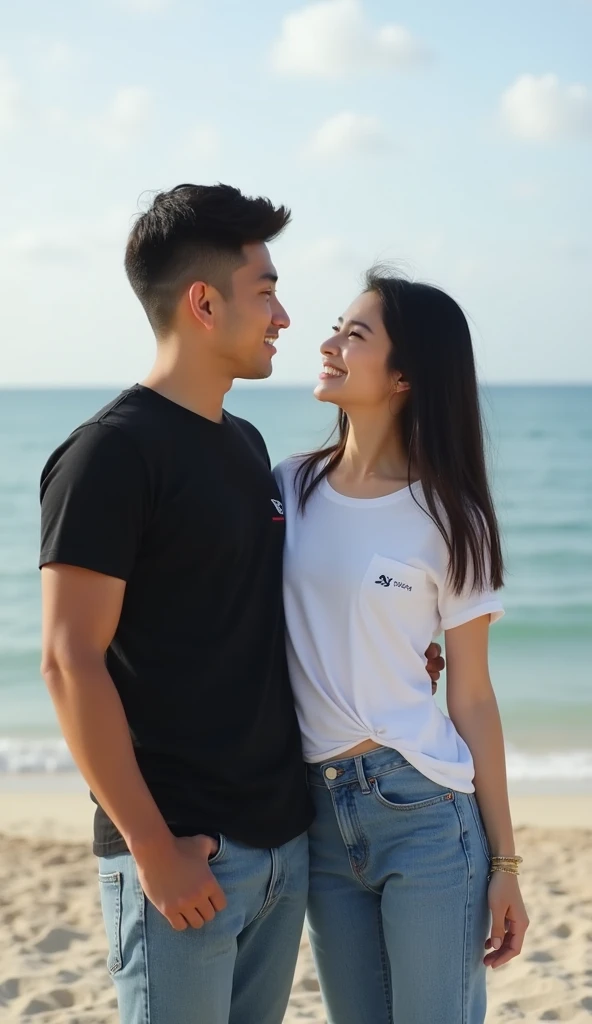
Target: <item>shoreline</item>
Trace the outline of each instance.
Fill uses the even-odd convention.
[[[73,774],[61,777],[56,787],[56,776],[0,776],[0,835],[41,840],[45,839],[73,843],[91,843],[94,806],[80,777]],[[551,830],[560,829],[592,830],[592,793],[516,793],[511,791],[510,798],[514,825],[517,830],[528,828]]]

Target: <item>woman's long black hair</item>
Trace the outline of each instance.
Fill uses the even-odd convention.
[[[398,371],[411,386],[402,415],[403,436],[408,452],[409,484],[414,473],[421,481],[428,512],[448,546],[451,584],[458,594],[468,585],[478,590],[503,586],[504,568],[499,529],[487,477],[477,379],[470,330],[463,311],[453,299],[438,288],[395,277],[375,268],[366,275],[365,290],[377,294],[381,301],[384,326],[393,345],[386,368],[391,372]],[[340,409],[336,431],[338,441],[305,457],[296,477],[301,514],[320,481],[342,461],[348,434],[348,416]]]

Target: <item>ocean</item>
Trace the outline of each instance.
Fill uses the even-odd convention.
[[[506,617],[491,630],[491,668],[505,729],[510,782],[514,791],[573,792],[592,791],[592,403],[592,387],[515,387],[484,387],[483,404],[489,435],[489,457],[507,557]],[[0,774],[38,773],[54,775],[73,771],[39,672],[40,607],[38,562],[38,479],[46,458],[70,430],[113,397],[116,390],[0,390]],[[314,401],[308,388],[276,388],[269,386],[237,387],[228,397],[226,408],[255,422],[266,439],[273,462],[323,443],[332,427],[333,410]]]

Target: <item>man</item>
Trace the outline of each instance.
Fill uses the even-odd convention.
[[[144,383],[128,390],[75,431],[51,457],[42,475],[42,525],[43,671],[68,745],[96,800],[94,850],[100,860],[101,897],[122,1024],[280,1024],[288,1000],[303,923],[307,891],[307,831],[311,816],[285,656],[281,585],[283,512],[263,439],[252,425],[223,411],[223,398],[236,378],[263,379],[270,375],[275,340],[290,321],[275,294],[277,275],[266,246],[289,222],[289,211],[263,198],[248,198],[229,186],[181,186],[158,196],[130,233],[125,262],[128,278],[146,313],[157,340],[156,361]],[[431,648],[430,674],[436,679],[443,662]]]

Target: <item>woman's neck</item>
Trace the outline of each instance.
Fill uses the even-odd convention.
[[[375,410],[355,410],[348,413],[349,429],[343,458],[335,472],[340,479],[360,483],[372,481],[380,481],[397,483],[408,480],[408,452],[403,440],[400,417],[394,418],[390,410],[380,413]]]

